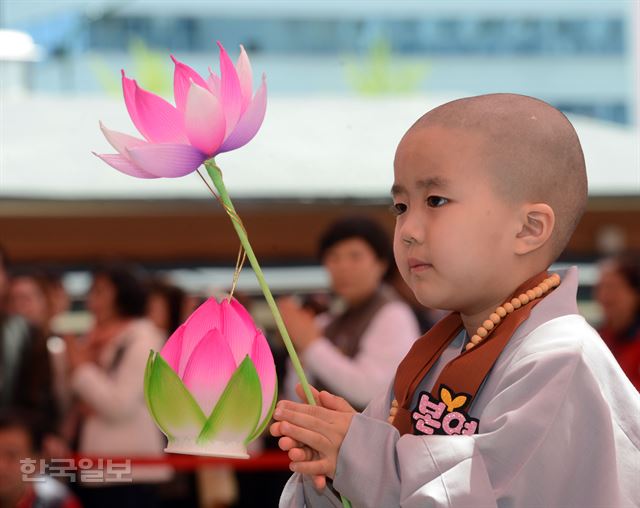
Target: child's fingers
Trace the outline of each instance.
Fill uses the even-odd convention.
[[[275,420],[287,420],[294,415],[306,415],[324,421],[331,418],[330,417],[333,411],[320,406],[314,406],[306,404],[298,403],[291,401],[283,400],[277,403],[273,416]],[[282,417],[285,413],[288,417]]]
[[[312,460],[314,456],[314,452],[310,448],[306,447],[299,447],[293,448],[288,451],[288,455],[289,459],[293,462],[297,462],[308,461]]]
[[[313,479],[314,486],[317,490],[322,491],[326,486],[326,476],[324,475],[315,475],[311,478]]]
[[[286,436],[279,438],[278,443],[279,447],[284,451],[288,451],[294,448],[300,448],[304,446],[304,444],[297,441]]]
[[[271,436],[278,437],[283,435],[280,429],[281,422],[276,422],[272,424],[271,424],[269,428]]]
[[[356,411],[345,399],[332,394],[324,390],[319,393],[319,397],[320,405],[325,408],[337,411],[355,413]]]
[[[288,409],[283,405],[279,405],[274,414],[274,418],[281,421],[282,425],[286,422],[305,429],[313,430],[327,437],[330,431],[328,422],[332,420],[329,410],[315,406],[297,405],[302,407],[295,410]],[[287,431],[285,426],[281,425],[280,430],[282,434],[292,437]]]
[[[320,475],[327,476],[331,474],[330,466],[327,460],[321,458],[317,460],[306,461],[300,462],[292,462],[290,465],[290,469],[295,472],[307,475],[311,475],[313,476]]]
[[[281,426],[283,434],[320,452],[325,451],[330,443],[322,434],[299,426],[288,421],[282,422]]]
[[[308,402],[305,394],[301,384],[297,382],[295,389],[296,393],[300,399],[301,400],[305,402]],[[310,385],[309,384],[310,390],[315,400],[316,404],[320,404],[320,394],[316,388]]]

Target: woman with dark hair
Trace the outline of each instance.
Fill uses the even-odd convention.
[[[23,352],[23,364],[20,377],[17,383],[18,397],[16,405],[35,411],[41,416],[45,416],[49,431],[53,434],[57,429],[59,418],[52,381],[53,377],[51,362],[47,346],[47,341],[51,335],[51,330],[50,326],[53,315],[51,300],[49,296],[49,283],[45,275],[37,271],[23,271],[11,276],[9,287],[8,309],[11,314],[24,318],[29,324],[33,338]]]
[[[49,283],[47,279],[43,274],[34,271],[32,272],[24,272],[12,275],[9,286],[8,308],[10,313],[22,316],[46,338],[50,332],[50,322],[53,316],[52,302],[49,297]]]
[[[332,291],[343,301],[342,312],[327,316],[325,320],[315,319],[312,312],[298,305],[291,298],[280,300],[280,307],[285,322],[312,383],[319,389],[326,389],[345,398],[355,407],[364,408],[374,395],[384,390],[394,375],[397,365],[420,334],[417,321],[411,309],[386,282],[393,273],[394,262],[391,243],[382,227],[367,217],[349,217],[332,224],[321,238],[319,244],[319,256],[330,277]],[[296,380],[290,368],[284,390],[291,397]]]
[[[160,279],[155,279],[149,285],[149,292],[146,310],[146,315],[162,332],[167,339],[180,325],[184,319],[184,308],[185,294],[182,289],[165,281]]]
[[[622,368],[634,385],[640,392],[640,260],[638,256],[626,255],[607,259],[600,264],[600,278],[596,287],[595,296],[603,311],[603,322],[599,332],[602,338],[606,342]]]
[[[100,267],[94,272],[92,285],[88,295],[87,305],[96,322],[82,343],[66,339],[70,374],[69,387],[76,400],[66,426],[68,434],[77,444],[77,451],[84,455],[101,457],[118,456],[159,456],[163,449],[163,438],[152,421],[146,407],[143,390],[143,376],[150,349],[159,350],[163,342],[162,335],[151,322],[144,318],[147,296],[145,285],[132,269],[117,265]],[[168,480],[171,473],[166,468],[133,465],[131,471],[129,483],[106,482],[79,485],[78,493],[84,505],[95,507],[128,506],[145,507],[157,505],[153,484]]]

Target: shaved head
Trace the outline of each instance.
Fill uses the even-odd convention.
[[[482,136],[484,150],[480,155],[498,194],[506,200],[519,203],[546,203],[553,209],[555,216],[554,230],[550,239],[552,260],[556,259],[565,248],[586,207],[587,197],[587,181],[584,157],[578,137],[571,123],[560,111],[540,100],[516,94],[491,94],[455,100],[429,111],[414,124],[410,131],[435,126],[470,132]]]

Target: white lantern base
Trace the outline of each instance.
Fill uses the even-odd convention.
[[[169,442],[164,451],[168,453],[172,453],[193,455],[219,457],[225,458],[248,459],[249,457],[246,447],[243,442],[235,442],[213,441],[200,444],[193,440],[177,439]]]

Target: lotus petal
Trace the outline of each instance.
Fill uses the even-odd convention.
[[[181,324],[175,331],[166,342],[160,352],[160,354],[171,368],[177,373],[179,372],[179,367],[182,350],[183,334],[184,336],[185,325]]]
[[[154,178],[158,178],[158,176],[149,173],[137,167],[134,163],[124,156],[119,154],[99,154],[91,152],[96,156],[115,169],[125,174],[139,178],[145,178],[149,179]]]
[[[262,390],[262,407],[259,424],[255,434],[259,435],[267,424],[271,417],[277,396],[277,380],[274,360],[267,341],[262,332],[258,331],[254,339],[250,357],[255,366],[257,372],[260,379]]]
[[[273,395],[271,403],[264,418],[259,423],[253,433],[249,437],[247,441],[249,443],[259,437],[264,431],[271,420],[277,401],[278,395],[277,384],[276,386]]]
[[[159,177],[172,178],[183,176],[196,170],[207,157],[191,145],[175,144],[149,144],[147,145],[126,150],[130,158],[139,168],[148,173],[153,174]]]
[[[256,331],[253,321],[247,312],[237,301],[233,304],[229,303],[225,298],[220,304],[222,319],[222,329],[224,336],[228,342],[236,362],[238,366],[245,356],[250,355]]]
[[[121,70],[123,93],[126,107],[132,121],[140,133],[148,140],[149,139],[143,130],[142,125],[139,119],[135,98],[137,86],[136,81],[126,77],[124,70]]]
[[[146,141],[129,135],[108,129],[100,121],[99,123],[100,127],[106,139],[117,152],[126,158],[129,155],[125,152],[127,148],[131,148],[148,144]]]
[[[183,383],[194,397],[205,415],[210,415],[237,367],[230,349],[219,330],[213,329],[201,340],[193,351],[184,371]]]
[[[182,350],[178,373],[182,377],[189,359],[193,351],[205,335],[210,331],[214,329],[222,330],[222,319],[220,313],[220,308],[215,298],[209,298],[195,310],[184,324],[185,327],[182,346]]]
[[[240,147],[246,144],[255,136],[263,122],[266,111],[267,95],[266,77],[263,74],[262,83],[251,103],[235,127],[233,131],[226,139],[219,150],[219,153],[230,151]]]
[[[186,106],[185,117],[185,128],[191,145],[195,147],[203,153],[209,156],[215,154],[224,139],[226,126],[225,118],[223,109],[219,101],[211,92],[195,83],[192,83],[189,92]]]
[[[233,375],[198,438],[198,442],[202,443],[213,439],[228,442],[241,442],[247,444],[257,425],[262,405],[260,381],[253,362],[247,356],[241,363]]]
[[[207,88],[207,84],[203,78],[191,67],[179,61],[172,55],[170,56],[175,65],[174,72],[174,99],[178,110],[184,112],[186,108],[188,94],[192,82],[204,88]]]
[[[146,366],[149,372],[145,372],[145,397],[150,411],[157,425],[170,440],[177,438],[187,438],[197,436],[205,424],[207,420],[203,412],[177,375],[159,354],[152,352]]]
[[[224,108],[226,124],[226,132],[231,133],[238,122],[242,109],[242,93],[236,69],[223,46],[218,42],[220,53],[221,88],[220,99]]]
[[[228,305],[233,311],[241,321],[244,325],[246,331],[251,335],[255,334],[257,330],[254,321],[252,317],[243,305],[235,298],[231,298],[230,303],[228,300]]]
[[[136,126],[146,139],[154,143],[187,143],[184,122],[182,113],[167,101],[157,95],[142,89],[134,80],[135,92],[134,98],[137,121]]]
[[[209,75],[207,79],[207,84],[208,88],[216,97],[220,97],[221,83],[220,77],[215,74],[209,66]]]
[[[240,53],[236,65],[236,69],[239,80],[242,97],[242,104],[241,113],[244,113],[251,102],[253,94],[252,68],[249,59],[243,46],[240,44]]]

